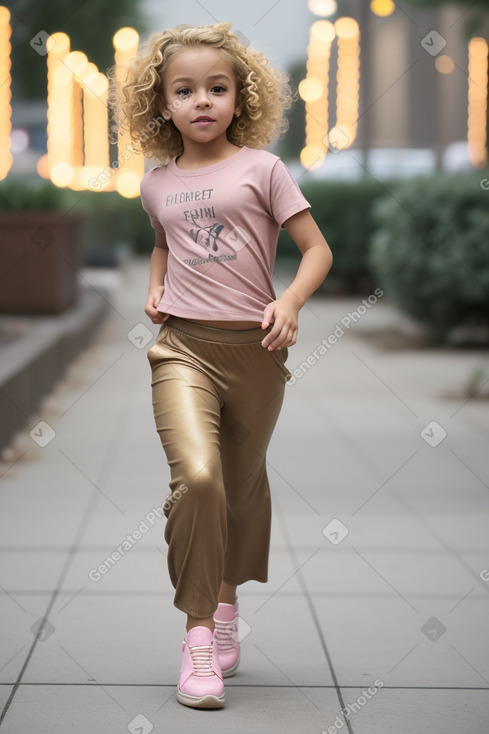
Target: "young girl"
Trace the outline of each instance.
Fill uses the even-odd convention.
[[[184,26],[151,35],[145,48],[132,63],[125,84],[121,111],[133,139],[145,155],[160,163],[141,180],[141,201],[155,231],[155,245],[151,259],[146,315],[161,328],[148,357],[152,371],[152,400],[156,425],[171,473],[170,490],[165,506],[169,574],[175,590],[174,605],[188,615],[177,694],[178,702],[192,707],[215,708],[224,706],[224,678],[233,675],[240,660],[236,587],[251,579],[267,583],[271,514],[270,490],[266,470],[266,451],[282,405],[285,383],[291,376],[285,364],[289,346],[296,344],[299,310],[325,278],[332,264],[332,253],[309,212],[309,207],[291,174],[278,157],[261,149],[287,128],[285,113],[293,99],[286,73],[271,69],[262,53],[246,46],[231,30],[230,22],[200,27]],[[279,298],[275,297],[272,276],[280,226],[289,232],[303,256],[295,279]]]

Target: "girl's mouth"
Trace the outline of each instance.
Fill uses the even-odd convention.
[[[206,127],[216,122],[212,119],[208,117],[200,117],[193,121],[192,124],[194,124],[200,127]]]

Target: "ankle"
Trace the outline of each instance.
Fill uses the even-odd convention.
[[[213,633],[215,625],[213,617],[205,618],[198,618],[187,615],[187,620],[186,629],[188,633],[191,629],[197,626],[203,626],[209,628]]]
[[[218,599],[219,603],[225,603],[233,605],[235,604],[237,600],[237,596],[233,596],[235,597],[233,598],[229,596],[223,595],[221,599],[221,595]]]
[[[237,600],[237,592],[236,594],[237,587],[226,583],[227,582],[222,581],[219,593],[218,600],[219,603],[226,603],[234,605]]]

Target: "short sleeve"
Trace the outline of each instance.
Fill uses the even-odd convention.
[[[147,214],[151,225],[154,230],[160,232],[164,232],[165,231],[160,221],[153,211],[150,202],[150,197],[148,194],[147,187],[149,183],[147,176],[147,174],[141,179],[140,186],[141,205],[143,209]]]
[[[164,232],[164,228],[162,227],[160,222],[159,219],[152,215],[145,209],[148,215],[152,228],[157,231]],[[143,208],[144,210],[144,205]]]
[[[303,195],[291,172],[279,158],[272,169],[270,191],[271,201],[270,201],[272,216],[282,228],[284,222],[290,217],[299,212],[311,207]]]

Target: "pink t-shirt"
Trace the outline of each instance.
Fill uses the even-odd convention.
[[[153,229],[165,232],[168,252],[168,263],[164,283],[165,289],[157,310],[185,318],[212,320],[262,320],[265,307],[276,298],[272,278],[279,231],[286,219],[310,206],[302,194],[291,173],[279,157],[266,151],[243,147],[234,155],[216,164],[193,170],[180,170],[173,159],[168,165],[155,168],[144,175],[140,183],[142,208],[148,213]]]

